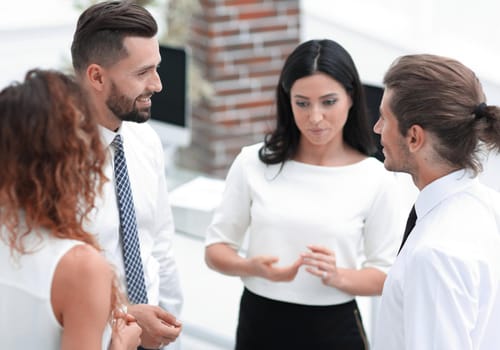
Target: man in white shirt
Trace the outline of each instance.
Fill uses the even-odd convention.
[[[160,140],[151,127],[145,123],[150,117],[151,96],[163,88],[156,70],[160,62],[159,44],[156,36],[158,24],[147,10],[128,1],[105,1],[92,6],[83,12],[78,21],[71,49],[75,72],[89,99],[93,115],[101,126],[103,140],[108,150],[109,162],[105,172],[110,181],[105,184],[102,198],[96,202],[95,216],[87,225],[87,230],[96,234],[106,256],[115,267],[121,284],[132,302],[128,307],[128,312],[134,316],[142,329],[142,347],[155,350],[175,341],[182,328],[176,318],[180,312],[182,300],[178,271],[174,259],[172,245],[174,230],[171,210],[169,206],[164,167],[164,155]],[[118,146],[113,141],[118,136],[122,141],[129,182],[135,211],[136,230],[132,237],[138,243],[133,250],[135,261],[140,263],[133,266],[135,277],[125,276],[128,262],[124,257],[126,246],[122,241],[124,226],[123,205],[117,205],[116,174],[113,165]],[[140,290],[141,301],[135,302],[131,296],[131,288]]]
[[[481,85],[472,71],[453,59],[430,55],[409,55],[397,59],[389,69],[384,78],[385,89],[380,108],[380,118],[373,129],[381,135],[385,158],[384,164],[389,170],[409,173],[420,191],[415,204],[416,224],[403,243],[399,254],[386,279],[379,307],[374,343],[375,350],[446,349],[465,349],[487,350],[498,349],[500,342],[500,237],[500,194],[478,182],[477,175],[481,168],[477,150],[480,142],[496,150],[500,148],[500,110],[497,106],[486,105]]]

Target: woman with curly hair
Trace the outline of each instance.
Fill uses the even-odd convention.
[[[135,349],[140,341],[140,328],[129,315],[117,313],[122,297],[116,287],[114,272],[100,252],[94,236],[82,228],[82,222],[93,207],[94,200],[106,178],[102,170],[105,154],[99,138],[98,127],[89,113],[78,85],[70,77],[56,71],[32,70],[26,74],[24,82],[11,84],[0,92],[0,191],[0,313],[0,336],[2,348],[75,349],[95,349],[108,348],[111,328],[114,334],[109,349]],[[107,326],[113,321],[114,327]]]

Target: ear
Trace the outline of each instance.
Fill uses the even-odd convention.
[[[415,124],[411,126],[410,127],[407,132],[406,137],[407,144],[410,151],[411,152],[416,152],[420,150],[424,145],[426,141],[426,134],[425,130],[419,125]]]
[[[98,91],[103,91],[104,87],[105,79],[105,73],[104,68],[97,64],[92,64],[87,67],[86,74],[87,79],[89,83],[92,87]]]

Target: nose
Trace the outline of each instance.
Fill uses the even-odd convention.
[[[380,117],[377,120],[377,121],[373,127],[373,131],[377,134],[381,134],[382,125],[382,121]]]
[[[323,113],[322,109],[318,106],[317,105],[313,105],[310,112],[310,118],[309,118],[312,123],[315,124],[319,123],[323,118]]]
[[[150,84],[151,86],[151,90],[155,92],[160,92],[162,89],[163,88],[161,80],[158,74],[159,73],[155,71]]]

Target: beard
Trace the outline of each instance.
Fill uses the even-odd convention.
[[[385,157],[384,164],[385,168],[390,171],[401,172],[412,174],[415,167],[412,164],[412,155],[408,147],[403,138],[397,141],[397,149],[396,149]]]
[[[150,119],[151,113],[151,109],[150,107],[138,109],[136,105],[136,100],[130,99],[125,95],[120,92],[116,84],[112,83],[111,90],[110,94],[106,101],[107,106],[116,117],[122,121],[128,121],[140,123],[143,123]]]

